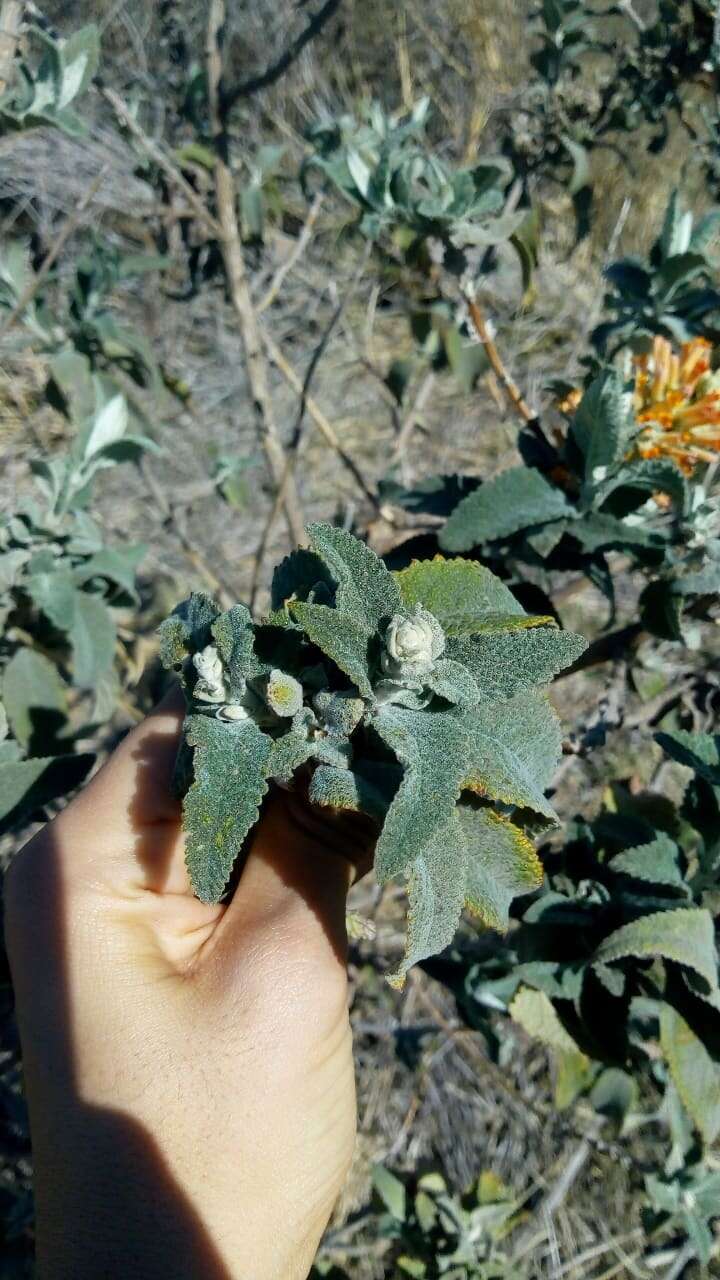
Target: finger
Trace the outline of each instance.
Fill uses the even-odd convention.
[[[173,794],[171,785],[184,711],[184,701],[177,687],[127,736],[87,786],[55,820],[53,834],[62,850],[66,850],[72,873],[110,883],[118,890],[147,888],[185,894],[190,890],[184,859],[180,803]]]

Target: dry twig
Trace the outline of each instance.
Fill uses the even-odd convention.
[[[235,601],[234,595],[209,566],[202,551],[198,548],[189,535],[177,505],[169,501],[162,486],[158,483],[146,459],[142,459],[140,465],[141,473],[153,497],[165,524],[172,526],[189,561],[200,574],[218,599],[223,608],[229,608]]]
[[[329,420],[311,395],[305,395],[305,408],[325,440],[336,453],[342,464],[351,475],[366,499],[377,513],[381,513],[382,505],[378,497],[369,486],[357,464],[345,450]],[[263,330],[261,336],[270,358],[275,366],[295,392],[301,396],[303,388],[302,381],[272,338]]]
[[[215,186],[219,219],[222,230],[221,243],[231,301],[238,319],[252,401],[260,437],[276,488],[282,485],[285,472],[285,452],[277,430],[268,383],[265,359],[260,336],[260,330],[251,295],[237,218],[233,177],[229,166],[226,110],[223,106],[222,78],[221,35],[225,22],[225,0],[212,0],[209,11],[207,34],[207,67],[209,112],[216,153]],[[294,478],[289,475],[285,488],[283,503],[292,540],[300,546],[304,543],[304,522]]]
[[[465,294],[469,314],[477,334],[484,346],[490,364],[493,371],[504,390],[511,404],[526,425],[537,421],[537,416],[528,405],[520,389],[508,371],[498,351],[492,332],[478,303],[471,295]]]
[[[182,191],[193,213],[214,238],[221,239],[223,234],[221,225],[213,216],[202,199],[175,164],[166,156],[160,145],[148,136],[127,108],[121,97],[111,87],[100,84],[100,94],[110,106],[119,122],[131,135],[172,184]]]
[[[223,114],[226,118],[236,103],[277,82],[297,59],[306,46],[323,28],[339,7],[341,0],[326,0],[320,10],[309,20],[307,25],[300,34],[276,61],[260,74],[240,83],[233,88],[221,94],[220,104]]]
[[[286,453],[284,473],[276,494],[273,506],[269,514],[258,545],[251,586],[250,605],[251,610],[255,603],[264,556],[273,526],[283,502],[288,485],[298,461],[304,440],[304,426],[308,397],[311,384],[334,331],[355,291],[365,267],[369,251],[369,246],[351,284],[335,307],[323,334],[313,353],[302,383],[297,416]]]
[[[324,196],[322,192],[318,192],[315,196],[296,244],[288,258],[278,269],[266,292],[256,307],[256,315],[261,315],[277,298],[287,275],[291,272],[306,250],[309,244],[322,207]]]

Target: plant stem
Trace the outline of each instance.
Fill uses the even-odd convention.
[[[286,467],[285,451],[281,442],[275,421],[259,327],[251,295],[236,212],[234,183],[229,164],[226,118],[228,107],[223,107],[221,37],[226,17],[225,0],[211,0],[208,19],[206,51],[209,113],[215,148],[215,186],[219,220],[222,231],[221,243],[230,298],[238,320],[254,412],[261,441],[276,488],[282,485]],[[305,542],[304,522],[294,477],[288,476],[284,492],[283,503],[291,539],[300,546]]]

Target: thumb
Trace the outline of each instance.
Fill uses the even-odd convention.
[[[191,892],[184,860],[184,844],[181,825],[181,805],[172,792],[172,777],[185,709],[181,691],[176,686],[143,722],[123,740],[100,771],[53,823],[53,837],[64,856],[68,876],[93,879],[119,892],[147,889],[172,893]]]

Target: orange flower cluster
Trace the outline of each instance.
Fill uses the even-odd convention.
[[[682,345],[678,355],[663,337],[654,337],[652,353],[635,358],[636,370],[634,404],[637,421],[644,426],[635,441],[631,456],[645,458],[667,457],[689,476],[699,464],[717,461],[720,450],[720,379],[711,370],[711,343],[697,337]]]

